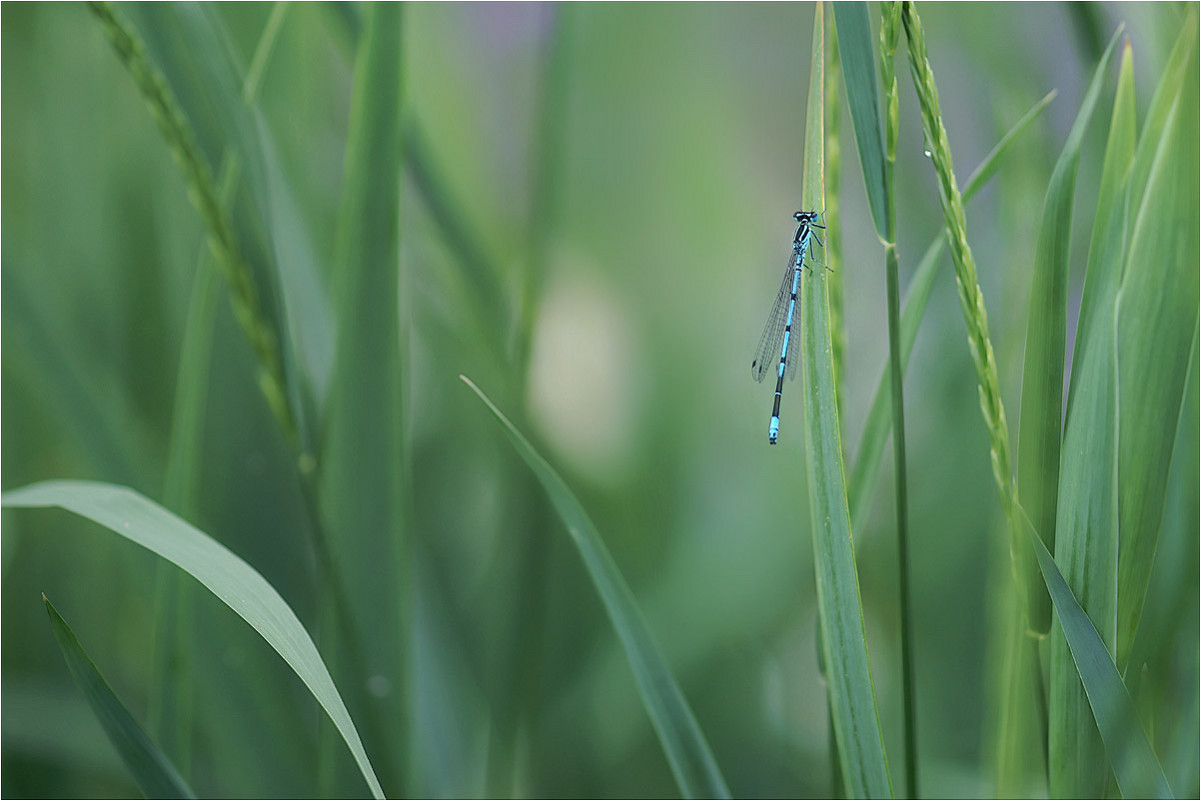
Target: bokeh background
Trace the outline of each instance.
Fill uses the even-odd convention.
[[[413,760],[422,765],[418,796],[673,796],[678,793],[610,624],[570,542],[488,413],[457,378],[463,372],[501,400],[579,495],[633,589],[737,796],[821,796],[830,793],[825,697],[816,659],[813,572],[805,497],[798,383],[786,385],[780,448],[765,442],[772,389],[749,380],[747,366],[783,271],[797,207],[813,6],[806,4],[495,4],[417,4],[404,8],[407,113],[418,119],[458,205],[456,216],[489,253],[512,305],[536,230],[546,243],[546,279],[539,292],[529,370],[512,392],[464,297],[475,290],[410,179],[402,203],[401,254],[408,341],[415,581]],[[150,113],[85,5],[4,4],[2,18],[2,452],[3,488],[59,476],[111,481],[160,498],[183,325],[204,231]],[[963,323],[948,261],[930,302],[906,378],[919,748],[924,795],[978,797],[990,794],[997,600],[1009,564]],[[1019,117],[1051,88],[1060,93],[967,213],[1014,434],[1034,239],[1046,184],[1101,48],[1121,21],[1132,41],[1141,114],[1184,15],[1179,4],[923,5],[932,64],[961,182]],[[53,599],[119,695],[142,720],[154,702],[156,558],[86,522],[57,511],[3,512],[1,792],[6,796],[124,796],[137,791],[72,681],[50,632],[39,592]],[[254,382],[254,359],[223,299],[214,335],[197,524],[257,567],[313,630],[321,598],[291,455]],[[197,592],[193,676],[197,712],[190,780],[201,795],[303,797],[316,795],[317,707],[298,680],[249,627],[211,597]],[[333,252],[353,70],[353,12],[301,3],[289,8],[258,101],[324,270]],[[842,429],[852,456],[887,352],[883,256],[868,215],[848,117],[842,118],[842,204],[847,346]],[[868,525],[854,533],[872,665],[891,764],[901,764],[900,675],[890,456],[886,455]],[[1156,722],[1168,779],[1183,794],[1197,794],[1197,540],[1170,598],[1153,595],[1148,610],[1178,624],[1162,665],[1180,717]],[[943,221],[907,71],[902,72],[897,182],[901,287]],[[217,8],[244,63],[249,61],[271,6],[233,3]],[[553,36],[561,36],[559,146],[547,159],[539,123]],[[1088,233],[1103,145],[1095,125],[1080,168],[1076,228]],[[1168,512],[1197,526],[1196,461],[1174,465]],[[1071,308],[1078,306],[1087,238],[1074,237]],[[534,211],[539,174],[553,183],[549,208]],[[1107,120],[1110,88],[1095,118]]]

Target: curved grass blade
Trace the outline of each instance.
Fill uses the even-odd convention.
[[[885,445],[891,430],[892,420],[890,412],[890,369],[887,360],[878,381],[848,482],[848,493],[853,531],[861,530],[865,524],[871,497]],[[940,231],[919,262],[902,305],[900,332],[902,370],[906,369],[926,306],[933,288],[941,253],[946,242],[945,232]],[[1023,133],[1055,96],[1056,92],[1052,91],[1045,96],[1008,131],[967,180],[963,195],[965,205],[972,199],[995,173],[1002,160],[1019,135]]]
[[[846,790],[853,797],[891,797],[892,792],[870,669],[844,482],[831,345],[826,271],[820,269],[802,278],[801,319],[805,446],[819,613],[822,625],[829,694]],[[818,3],[815,12],[803,164],[802,209],[821,209],[824,191],[823,146],[824,5]]]
[[[1022,525],[1034,547],[1036,558],[1103,740],[1108,758],[1124,798],[1172,798],[1171,790],[1140,721],[1134,704],[1098,632],[1075,598],[1062,574],[1026,515],[1018,507]]]
[[[1057,550],[1063,569],[1105,642],[1112,649],[1115,636],[1117,533],[1117,411],[1114,310],[1128,236],[1128,174],[1135,147],[1134,91],[1132,58],[1129,42],[1124,50],[1107,145],[1077,333],[1062,450],[1062,464],[1054,467],[1058,475],[1056,525],[1059,531]],[[1049,781],[1053,796],[1083,796],[1104,793],[1106,773],[1100,766],[1103,748],[1060,631],[1051,631],[1049,732]],[[1051,190],[1057,188],[1053,175]]]
[[[549,464],[481,390],[465,376],[460,376],[495,416],[516,450],[542,485],[580,554],[620,640],[647,710],[682,794],[687,798],[729,798],[729,791],[698,723],[659,650],[630,590],[589,517],[570,489]]]
[[[170,561],[192,575],[246,621],[284,658],[332,719],[350,749],[375,799],[384,796],[351,718],[313,642],[298,619],[277,591],[253,568],[214,539],[131,489],[98,482],[64,480],[42,482],[2,493],[0,503],[7,507],[40,507],[57,506],[98,523]]]
[[[137,783],[147,798],[195,798],[195,794],[178,773],[167,758],[148,736],[117,697],[84,650],[70,627],[43,593],[43,598],[54,634],[76,684],[84,695],[107,735]]]
[[[1073,201],[1081,150],[1122,26],[1118,27],[1095,70],[1079,111],[1051,177],[1044,201],[1030,294],[1020,405],[1017,462],[1018,497],[1049,549],[1055,550],[1056,515],[1059,478],[1064,367],[1066,341],[1068,273]],[[1033,572],[1032,555],[1022,544],[1017,556],[1028,564],[1018,574],[1024,578],[1029,628],[1044,635],[1050,628],[1050,604],[1039,577]],[[1107,217],[1097,216],[1096,223],[1109,222]]]

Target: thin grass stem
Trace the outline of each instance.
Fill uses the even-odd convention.
[[[918,787],[915,701],[916,691],[913,649],[913,617],[908,528],[907,471],[904,416],[902,352],[900,329],[901,314],[896,237],[895,171],[896,145],[899,133],[899,97],[895,66],[895,54],[899,43],[901,7],[899,2],[886,2],[881,5],[880,58],[882,85],[885,101],[885,141],[884,180],[886,208],[885,263],[890,374],[890,391],[893,429],[894,480],[898,554],[898,570],[900,601],[904,751],[907,798],[918,798]]]

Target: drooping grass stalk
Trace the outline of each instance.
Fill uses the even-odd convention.
[[[961,307],[968,331],[969,349],[976,372],[980,404],[989,439],[992,470],[1006,516],[1012,525],[1014,500],[1010,466],[1009,434],[999,384],[995,355],[990,339],[984,298],[979,286],[974,258],[968,242],[963,200],[956,181],[948,136],[942,120],[937,89],[927,56],[925,38],[920,19],[911,1],[903,2],[902,19],[907,35],[910,67],[919,103],[927,147],[936,172]]]
[[[118,17],[108,2],[89,3],[119,58],[130,73],[149,108],[187,184],[189,197],[199,213],[207,231],[216,262],[229,284],[231,301],[235,317],[252,348],[257,363],[259,387],[289,443],[297,442],[296,425],[289,404],[278,341],[263,309],[253,277],[238,242],[227,211],[223,208],[208,165],[200,152],[191,128],[162,76],[151,61],[134,29]]]
[[[918,798],[915,705],[916,686],[912,645],[913,633],[908,531],[907,470],[904,417],[902,353],[900,331],[900,299],[896,237],[895,171],[896,145],[899,133],[899,98],[895,68],[895,54],[899,42],[901,9],[899,1],[881,3],[880,63],[885,105],[885,140],[884,183],[886,206],[885,263],[893,435],[895,504],[897,531],[900,601],[903,710],[907,798]]]
[[[887,362],[880,374],[848,483],[848,491],[853,530],[859,530],[865,522],[881,458],[892,425],[888,407],[891,382],[890,368]],[[933,290],[934,282],[946,238],[945,230],[940,230],[927,248],[919,262],[906,293],[901,316],[902,368],[907,365],[928,300]],[[1005,135],[968,178],[963,193],[964,202],[969,203],[995,173],[1001,162],[1001,158],[1013,145],[1018,135],[1028,128],[1056,94],[1053,90],[1031,108]]]

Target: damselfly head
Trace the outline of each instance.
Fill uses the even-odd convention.
[[[816,222],[819,216],[817,212],[811,212],[798,211],[794,213],[794,220],[798,222],[806,221],[811,223]]]

